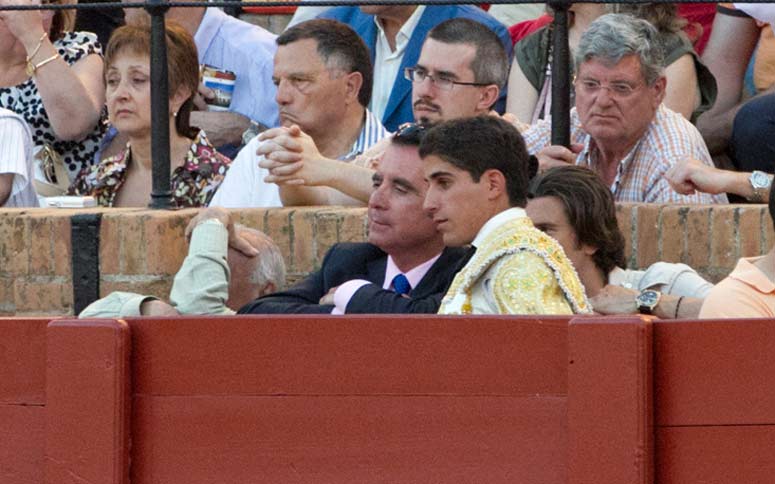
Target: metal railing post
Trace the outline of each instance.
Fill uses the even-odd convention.
[[[149,0],[154,5],[146,7],[151,16],[151,95],[152,115],[151,119],[152,141],[151,151],[152,159],[152,187],[151,198],[149,206],[154,209],[169,209],[172,205],[170,177],[170,145],[168,68],[165,23],[165,14],[169,7],[166,4],[166,0]]]
[[[570,147],[570,82],[569,68],[571,64],[568,40],[568,12],[571,2],[567,0],[553,0],[548,3],[554,10],[553,28],[552,71],[552,91],[551,111],[552,123],[551,144]]]

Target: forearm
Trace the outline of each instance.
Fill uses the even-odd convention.
[[[279,185],[280,197],[284,206],[323,206],[332,205],[363,206],[364,202],[352,198],[332,188],[323,186],[315,187],[288,185]]]
[[[684,297],[680,297],[667,294],[662,294],[658,303],[654,310],[654,315],[661,319],[693,319],[698,317],[702,304],[704,300],[699,298]]]
[[[222,314],[227,309],[225,305],[228,295],[229,280],[230,274],[227,262],[228,240],[228,233],[226,228],[220,223],[208,220],[197,226],[193,233],[188,255],[184,261],[174,280],[170,295],[170,300],[173,306],[182,314]]]
[[[69,66],[60,56],[40,67],[36,70],[33,77],[47,113],[49,121],[57,137],[62,140],[80,140],[94,130],[100,118],[100,114],[104,101],[104,86],[102,80],[102,59],[93,53],[77,63],[78,69],[74,66]],[[55,47],[46,39],[32,60],[33,64],[37,65],[57,54]]]
[[[3,206],[8,200],[12,192],[14,174],[10,173],[0,174],[0,206]]]
[[[210,142],[215,146],[221,146],[227,144],[242,145],[242,135],[250,124],[250,120],[246,117],[238,113],[230,112],[195,111],[191,113],[190,124],[199,128],[205,131]]]

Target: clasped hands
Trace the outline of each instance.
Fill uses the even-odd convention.
[[[279,185],[300,185],[315,186],[325,184],[325,180],[333,175],[329,160],[321,155],[313,139],[294,124],[289,127],[272,128],[263,132],[259,135],[260,143],[256,152],[261,158],[259,166],[270,171],[263,181],[269,183],[275,183]]]

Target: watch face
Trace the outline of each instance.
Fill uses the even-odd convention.
[[[751,175],[750,182],[751,180],[751,185],[755,188],[767,188],[771,185],[771,180],[769,176],[765,173],[760,171],[754,171]]]
[[[637,298],[640,305],[650,307],[654,307],[657,303],[659,298],[659,294],[655,291],[651,290],[647,290],[642,292]]]

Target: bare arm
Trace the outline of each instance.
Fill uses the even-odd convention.
[[[748,199],[754,197],[754,190],[749,180],[751,173],[724,170],[709,166],[693,159],[688,159],[671,167],[665,175],[670,185],[676,192],[686,195],[692,194],[697,191],[711,194],[726,193],[732,193]],[[769,188],[763,195],[764,200],[769,199]]]
[[[731,135],[733,119],[738,110],[743,84],[744,74],[761,32],[752,18],[731,16],[720,12],[715,17],[711,36],[702,58],[716,79],[718,87],[718,93],[715,103],[711,109],[698,118],[697,126],[706,142],[711,153],[715,154],[725,149]]]
[[[265,181],[279,184],[281,198],[285,206],[312,205],[353,205],[362,206],[367,202],[372,190],[372,169],[322,156],[310,137],[295,126],[289,129],[281,128],[269,130],[260,135],[263,142],[256,153],[265,157],[258,165],[271,171]]]
[[[93,131],[99,120],[102,107],[105,101],[104,96],[105,90],[102,74],[103,62],[99,55],[88,55],[71,66],[63,60],[48,37],[43,35],[43,14],[35,9],[28,11],[0,11],[0,18],[11,33],[24,48],[33,65],[38,65],[49,59],[53,59],[38,68],[32,75],[46,110],[53,130],[58,138],[64,140],[80,140]],[[0,5],[17,4],[32,4],[32,0],[0,0]]]
[[[531,121],[538,99],[538,92],[528,80],[516,60],[512,64],[509,76],[508,85],[506,112],[516,115],[518,119]]]
[[[8,201],[12,192],[13,180],[15,175],[12,173],[4,173],[0,175],[0,208]]]
[[[700,103],[700,94],[697,79],[697,75],[692,54],[685,54],[667,67],[665,71],[667,79],[667,85],[664,103],[668,108],[683,115],[687,119],[691,119],[691,115]]]
[[[595,312],[604,315],[629,314],[638,314],[636,299],[639,293],[635,290],[609,284],[602,289],[596,296],[590,299]],[[654,315],[662,319],[676,319],[676,309],[678,309],[677,319],[697,318],[704,299],[699,298],[683,297],[662,293],[659,301],[654,310]]]

